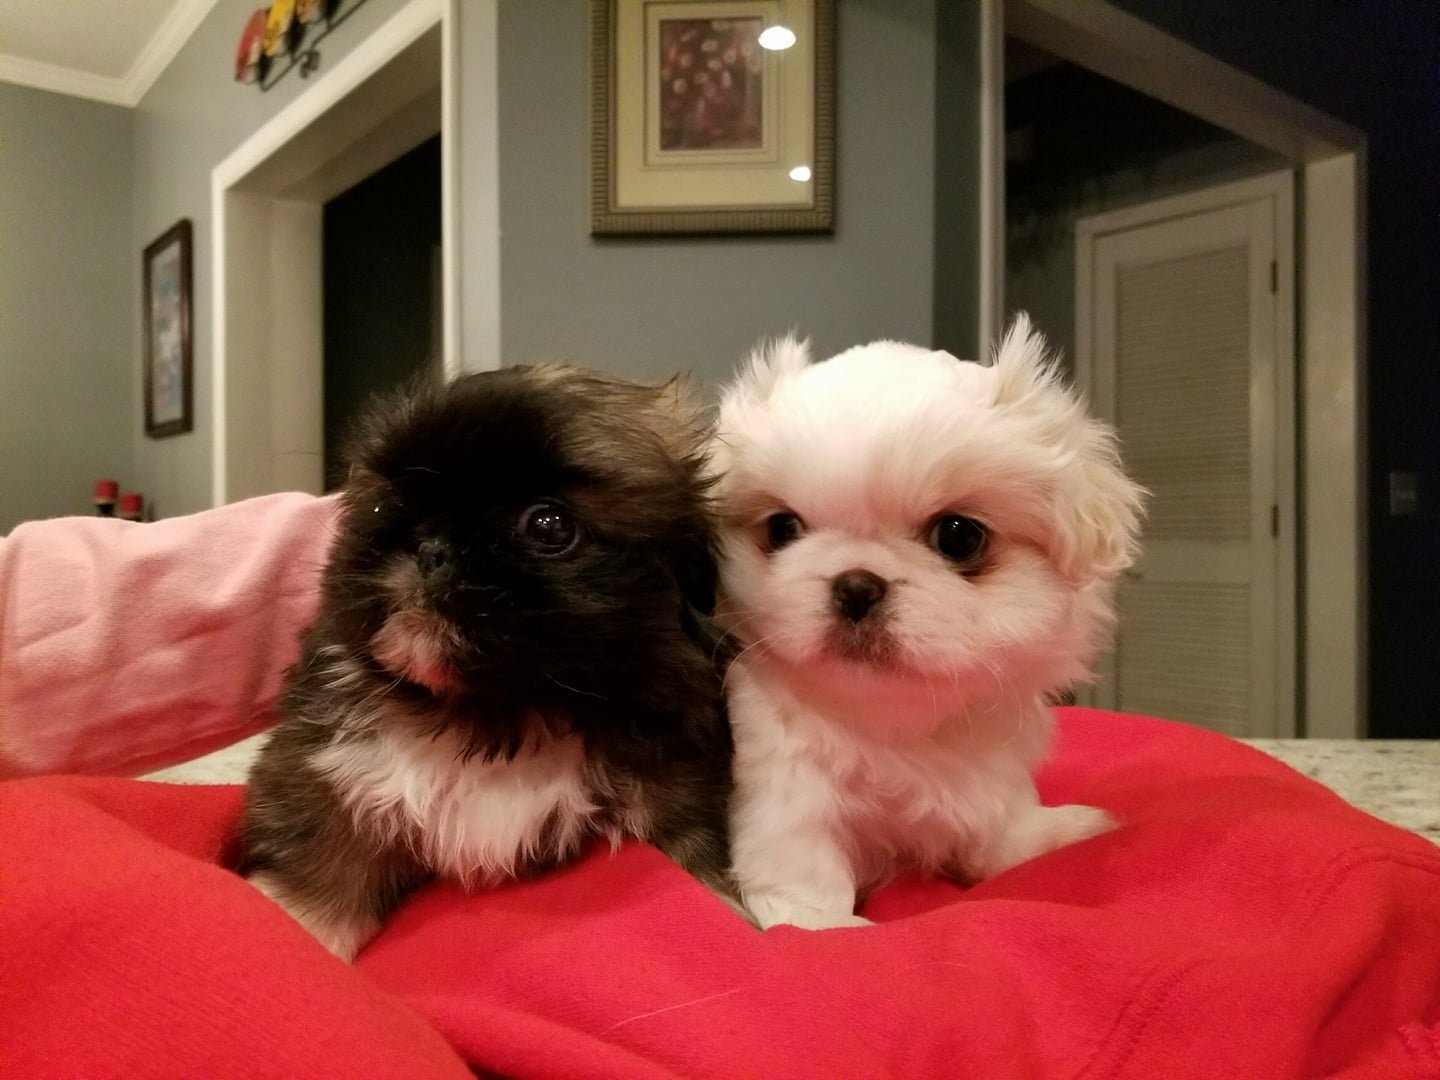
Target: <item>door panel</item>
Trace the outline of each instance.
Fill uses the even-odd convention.
[[[1262,198],[1096,230],[1082,250],[1079,327],[1090,334],[1087,370],[1095,409],[1117,426],[1128,471],[1150,491],[1143,555],[1119,589],[1120,629],[1094,695],[1098,705],[1187,721],[1236,735],[1272,734],[1280,728],[1277,710],[1276,540],[1271,531],[1271,506],[1276,502],[1276,293],[1271,289],[1277,221],[1272,198]]]

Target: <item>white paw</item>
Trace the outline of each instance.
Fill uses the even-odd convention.
[[[818,916],[804,912],[796,913],[793,917],[781,919],[775,922],[763,925],[762,930],[774,925],[789,925],[808,930],[820,930],[874,926],[873,922],[855,914]]]
[[[1111,831],[1118,826],[1117,820],[1108,812],[1100,808],[1077,804],[1069,804],[1045,809],[1049,818],[1048,827],[1053,844],[1051,850]]]
[[[759,927],[764,930],[777,925],[789,925],[811,930],[819,930],[873,925],[871,921],[853,913],[853,895],[846,903],[838,901],[834,903],[761,893],[746,893],[745,902]]]
[[[804,927],[808,929],[829,929],[859,927],[867,927],[875,925],[873,921],[855,914],[843,916],[820,927]]]
[[[1004,834],[985,846],[976,856],[963,861],[969,876],[978,879],[988,878],[1022,863],[1072,844],[1113,830],[1119,823],[1109,813],[1099,808],[1074,803],[1055,807],[1034,806],[1009,823]]]

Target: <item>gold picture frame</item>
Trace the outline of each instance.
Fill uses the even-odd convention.
[[[597,235],[832,232],[834,227],[835,85],[835,0],[591,0],[592,95],[591,233]]]

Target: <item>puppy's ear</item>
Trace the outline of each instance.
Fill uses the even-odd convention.
[[[1018,312],[993,354],[991,362],[996,375],[996,404],[1004,406],[1018,406],[1037,397],[1043,397],[1057,390],[1068,395],[1057,371],[1055,361],[1049,352],[1044,336],[1033,328],[1027,313]]]
[[[685,375],[676,375],[663,384],[653,389],[653,405],[649,411],[652,425],[673,456],[684,461],[697,460],[702,456],[712,422],[709,411],[692,379]]]
[[[1138,554],[1144,490],[1128,479],[1122,471],[1113,433],[1098,422],[1086,421],[1091,430],[1079,454],[1066,471],[1056,498],[1057,518],[1056,556],[1062,572],[1073,581],[1095,580],[1110,581],[1133,564]]]
[[[1109,426],[1089,416],[1077,395],[1065,385],[1042,335],[1033,330],[1027,315],[1019,313],[995,353],[996,405],[1024,417],[1036,445],[1052,455],[1058,467],[1052,498],[1051,550],[1060,572],[1072,582],[1110,581],[1134,563],[1145,491],[1124,475],[1115,434]]]
[[[708,616],[713,613],[716,601],[717,571],[712,539],[706,534],[693,536],[687,542],[679,545],[672,555],[671,570],[677,587],[686,605],[697,613]]]
[[[739,399],[750,404],[757,404],[768,399],[778,384],[787,377],[798,373],[810,364],[810,344],[808,339],[798,341],[793,333],[758,344],[749,354],[739,375],[726,391],[725,400]]]
[[[745,360],[739,372],[722,390],[716,434],[710,463],[713,476],[723,477],[733,463],[734,451],[731,440],[742,433],[752,430],[753,422],[763,411],[778,384],[804,370],[810,363],[809,340],[800,341],[792,334],[758,344]]]

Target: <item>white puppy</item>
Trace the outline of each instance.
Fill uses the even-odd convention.
[[[857,925],[856,899],[904,867],[979,880],[1114,825],[1105,811],[1085,806],[1042,807],[1031,776],[1052,735],[1047,697],[1082,680],[1111,626],[1113,582],[1134,558],[1142,492],[1121,472],[1112,432],[1088,416],[1054,373],[1041,340],[1020,315],[989,367],[901,343],[876,341],[812,366],[806,345],[787,339],[759,348],[723,398],[715,449],[722,528],[720,617],[744,647],[729,676],[728,693],[736,746],[732,836],[733,869],[747,905],[762,926],[786,923],[812,928]]]

